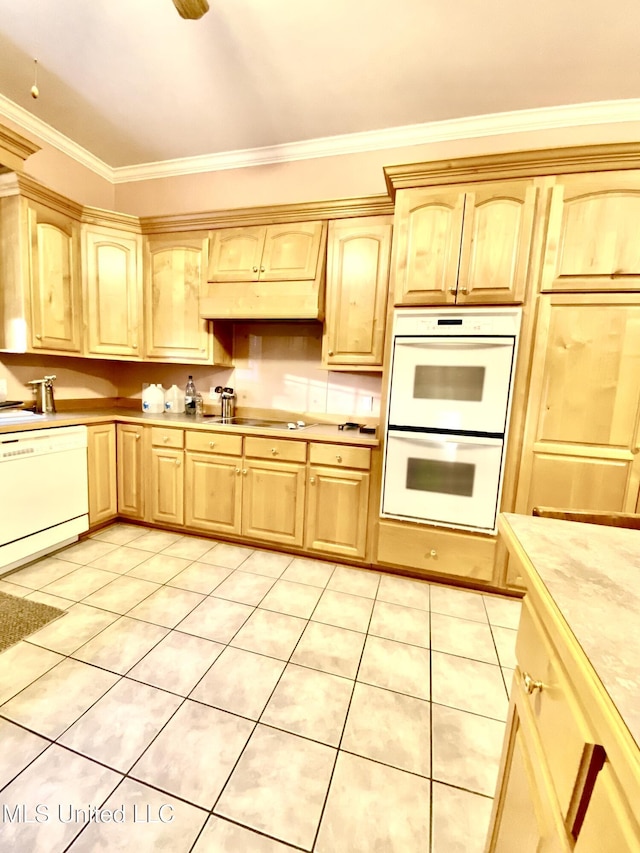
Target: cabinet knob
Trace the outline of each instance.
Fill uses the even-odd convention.
[[[140,440],[141,436],[139,433],[135,435],[135,439],[136,441]]]
[[[215,446],[215,442],[213,441],[209,441],[209,445],[210,447],[214,447]]]
[[[163,442],[166,443],[168,442],[169,438],[166,434],[164,437],[163,435]]]
[[[240,475],[241,471],[241,469],[237,467],[236,466],[235,471],[236,475]]]
[[[534,679],[530,674],[526,672],[522,672],[522,680],[523,686],[527,694],[531,695],[536,691],[542,691],[543,687],[543,683],[539,681]]]
[[[313,476],[311,476],[309,481],[311,485],[315,485],[316,481],[316,478]]]
[[[426,556],[434,558],[437,557],[437,552],[435,549],[431,549],[427,554]]]
[[[468,292],[467,288],[463,287],[459,289],[459,292],[463,294],[467,294]]]
[[[331,349],[328,353],[329,356],[333,356],[334,355],[334,351],[332,350]]]
[[[261,272],[265,272],[265,267],[263,266],[261,266],[260,270]]]
[[[258,266],[254,266],[253,269],[253,273],[258,272]]]
[[[340,463],[342,462],[342,457],[341,455],[337,455],[336,458],[337,462]]]
[[[246,476],[247,474],[247,469],[242,469],[242,475]]]
[[[36,334],[35,337],[37,340],[41,340],[42,339],[42,335],[40,334]]]
[[[273,456],[277,456],[278,455],[278,451],[276,448],[272,448],[271,451],[271,452]]]
[[[178,468],[181,464],[181,460],[182,459],[178,458],[176,460],[176,465]]]

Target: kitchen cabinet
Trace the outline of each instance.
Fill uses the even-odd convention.
[[[88,448],[87,454],[88,462],[89,513],[89,526],[93,527],[114,518],[118,514],[117,497],[116,458],[116,427],[114,423],[91,425],[87,426]]]
[[[364,559],[366,554],[369,499],[371,452],[368,448],[350,447],[329,444],[311,443],[309,452],[310,460],[307,496],[305,547],[310,550],[357,559]]]
[[[224,533],[238,536],[241,532],[242,490],[242,436],[200,431],[186,431],[185,473],[185,524],[189,527],[214,533]]]
[[[145,357],[150,360],[190,363],[212,363],[231,366],[231,348],[232,330],[223,324],[212,327],[209,321],[200,317],[199,304],[201,291],[206,276],[208,239],[205,231],[147,236],[144,241],[144,265]]]
[[[204,286],[200,302],[200,316],[211,319],[321,319],[324,311],[325,254],[327,237],[327,222],[313,221],[304,223],[278,224],[213,231],[208,281]]]
[[[395,305],[516,303],[524,301],[530,262],[537,194],[537,189],[532,180],[472,185],[455,188],[425,188],[405,189],[397,191],[394,224],[394,255]]]
[[[144,484],[145,480],[144,449],[144,427],[136,424],[124,424],[117,424],[116,436],[117,440],[117,477],[118,515],[143,520],[145,512],[145,503]]]
[[[630,170],[622,172],[605,172],[558,177],[552,190],[541,283],[542,291],[623,291],[640,290],[640,173]]]
[[[565,554],[557,544],[565,541],[570,549],[573,536],[582,536],[574,523],[552,521],[554,528],[530,526],[539,520],[508,515],[500,527],[511,556],[526,579],[527,590],[516,642],[516,665],[499,777],[485,853],[557,851],[564,853],[631,853],[640,849],[640,828],[635,807],[640,795],[640,752],[609,692],[612,682],[625,681],[616,661],[604,648],[597,663],[590,662],[580,640],[590,623],[581,614],[580,593],[571,593],[573,583],[578,590],[588,576],[591,591],[583,593],[586,601],[615,582],[598,566],[598,550],[605,547],[612,556],[618,546],[626,551],[629,547],[600,528],[596,546]],[[609,600],[608,617],[612,615],[611,606],[625,610],[624,600],[616,595]],[[573,627],[565,622],[561,609],[570,600]],[[531,556],[526,545],[533,540],[546,543]],[[602,665],[607,671],[602,682],[596,669]]]
[[[382,368],[388,292],[389,267],[393,218],[389,216],[378,216],[333,221],[329,222],[325,322],[323,341],[323,363],[330,368],[341,367]]]
[[[38,184],[22,175],[0,175],[0,277],[2,281],[0,347],[11,352],[44,352],[70,354],[80,354],[82,347],[82,328],[80,254],[80,207],[50,191],[41,192]]]
[[[496,538],[471,533],[455,532],[427,525],[381,520],[379,524],[377,562],[381,564],[411,569],[427,576],[455,577],[487,585],[491,583],[494,572]]]
[[[140,358],[143,351],[142,330],[143,304],[142,271],[142,237],[130,231],[88,223],[82,225],[83,271],[83,300],[86,335],[85,352],[90,355],[104,357],[120,356],[130,359]]]
[[[540,300],[516,507],[518,511],[529,514],[536,505],[588,510],[635,511],[640,485],[639,429],[640,407],[640,296],[633,294],[594,294],[545,294]]]
[[[287,545],[299,547],[303,545],[304,531],[306,460],[306,442],[248,436],[245,440],[245,452],[242,471],[242,535]]]
[[[151,427],[151,456],[150,507],[150,520],[157,523],[164,523],[181,526],[184,522],[184,485],[183,464],[184,454],[183,450],[184,436],[183,430]]]

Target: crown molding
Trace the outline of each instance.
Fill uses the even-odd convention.
[[[614,100],[522,110],[445,120],[358,133],[340,135],[286,144],[117,167],[112,167],[46,123],[0,94],[0,113],[105,179],[115,184],[273,164],[309,159],[352,154],[470,138],[594,125],[640,122],[640,99]]]
[[[108,181],[114,183],[114,169],[47,123],[12,101],[0,94],[0,115],[13,121],[26,131],[32,133],[40,140],[44,141]]]
[[[0,171],[22,171],[24,162],[28,157],[40,150],[40,146],[34,143],[6,127],[0,125]]]

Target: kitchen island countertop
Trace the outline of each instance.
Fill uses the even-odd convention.
[[[567,624],[636,743],[640,743],[640,531],[628,529],[506,513],[500,516],[499,529],[510,550],[519,557],[528,576],[527,580]]]

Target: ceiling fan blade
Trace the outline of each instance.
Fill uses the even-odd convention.
[[[185,19],[200,19],[209,9],[209,3],[205,0],[172,0],[181,17]]]

